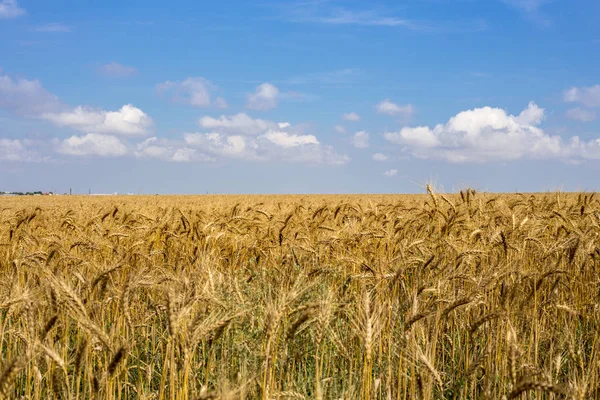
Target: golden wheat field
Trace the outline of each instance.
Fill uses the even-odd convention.
[[[558,398],[591,399],[600,397],[600,199],[592,194],[526,194],[494,195],[467,190],[454,195],[276,196],[150,196],[110,197],[76,196],[0,198],[0,334],[1,348],[0,393],[7,398],[44,399],[444,399]]]

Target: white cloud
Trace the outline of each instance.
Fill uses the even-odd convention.
[[[520,11],[525,19],[542,26],[550,26],[553,22],[551,18],[542,12],[542,6],[553,0],[503,0],[504,3]]]
[[[229,107],[228,103],[226,101],[223,97],[217,97],[215,100],[214,104],[217,108],[224,109]]]
[[[360,131],[355,133],[352,139],[352,143],[354,147],[359,148],[367,148],[369,145],[369,134],[364,131]]]
[[[418,127],[414,128],[404,128],[398,133],[393,133],[387,132],[383,135],[386,139],[394,143],[400,143],[422,148],[432,148],[441,145],[439,140],[435,133],[430,130],[429,127]]]
[[[246,107],[250,109],[257,110],[267,110],[272,109],[277,107],[278,103],[278,98],[280,93],[277,87],[269,83],[263,83],[257,87],[255,93],[248,95],[247,100]]]
[[[349,159],[346,155],[338,154],[332,147],[322,145],[314,135],[303,134],[299,128],[287,123],[275,123],[271,121],[254,120],[243,114],[230,117],[222,117],[218,119],[207,119],[200,125],[207,128],[213,127],[221,130],[207,133],[188,133],[184,135],[185,145],[195,149],[204,154],[252,161],[276,161],[299,162],[317,164],[332,164],[337,165],[346,163]]]
[[[244,113],[240,113],[230,116],[223,115],[218,118],[219,119],[207,116],[202,118],[198,121],[198,125],[202,128],[223,133],[250,135],[257,135],[271,129],[278,129],[279,125],[271,121],[259,119],[254,119]]]
[[[309,144],[282,151],[280,148],[265,150],[270,159],[288,162],[293,162],[311,164],[344,165],[351,159],[346,155],[337,153],[331,146],[316,145],[314,144]]]
[[[197,152],[197,150],[178,143],[173,142],[166,139],[160,139],[156,137],[151,137],[137,144],[134,155],[139,158],[156,158],[164,161],[179,162],[206,161],[213,161],[215,160]]]
[[[159,139],[155,137],[152,137],[138,144],[135,153],[136,157],[144,158],[142,157],[165,159],[171,159],[175,151],[175,149],[155,143]]]
[[[4,108],[22,115],[34,116],[43,112],[56,110],[60,107],[60,103],[57,97],[44,89],[38,80],[17,79],[13,79],[6,75],[0,75],[0,108]]]
[[[319,143],[316,137],[312,135],[298,135],[280,131],[269,131],[263,136],[268,140],[277,145],[286,148],[290,148],[299,146],[303,145],[312,144],[318,145]]]
[[[564,92],[564,100],[567,102],[574,102],[582,104],[587,107],[593,108],[600,107],[600,85],[594,85],[596,86],[584,87],[572,87]]]
[[[147,134],[149,129],[153,124],[152,119],[141,110],[130,104],[123,106],[119,111],[112,111],[96,110],[86,107],[79,106],[72,110],[58,113],[46,113],[41,116],[59,126],[67,126],[80,131],[86,132],[120,134],[131,136],[138,136]]]
[[[184,135],[184,138],[187,145],[198,148],[210,154],[236,158],[248,158],[246,138],[239,135],[235,135],[229,136],[214,132],[216,133],[189,133]]]
[[[577,108],[569,109],[566,114],[569,119],[576,120],[582,122],[590,122],[595,120],[596,118],[596,113],[590,110],[588,110],[576,107]]]
[[[129,66],[123,65],[119,63],[115,62],[110,63],[99,66],[98,72],[104,75],[112,77],[126,77],[134,75],[138,72],[136,68]]]
[[[114,136],[91,133],[83,136],[72,136],[69,138],[62,141],[58,146],[57,151],[64,154],[78,156],[90,156],[113,157],[126,155],[128,152],[127,146],[118,138]]]
[[[24,9],[20,8],[16,0],[2,0],[0,3],[0,19],[10,19],[18,17],[23,15],[26,13]]]
[[[374,155],[373,153],[372,159],[375,161],[380,161],[378,162],[386,161],[388,160],[388,156],[382,153],[375,153]]]
[[[396,116],[408,117],[414,114],[414,108],[411,104],[405,105],[399,105],[392,102],[388,99],[385,99],[376,106],[376,110],[380,113],[389,115]]]
[[[181,148],[176,150],[172,157],[172,160],[176,162],[188,162],[192,161],[195,157],[197,153],[195,149],[187,148]]]
[[[42,161],[42,160],[37,153],[27,148],[26,143],[20,140],[4,139],[0,139],[0,162],[4,161],[13,162],[29,162]]]
[[[538,125],[542,122],[545,117],[545,110],[533,102],[530,102],[527,108],[522,111],[516,119],[518,123],[525,125]],[[491,122],[495,125],[495,120]]]
[[[538,10],[542,5],[550,1],[551,0],[502,0],[507,4],[527,12],[534,12]]]
[[[347,113],[342,116],[343,119],[349,121],[359,121],[360,119],[360,115],[354,112],[350,112],[352,113]]]
[[[66,109],[66,106],[62,105],[57,97],[44,89],[38,80],[12,79],[5,75],[0,75],[0,108],[4,108],[17,113],[31,117],[38,117],[49,121],[59,126],[67,126],[85,132],[122,134],[127,135],[145,135],[153,123],[152,119],[141,110],[130,104],[125,105],[118,111],[95,110],[88,107],[79,106],[72,109]]]
[[[405,150],[417,157],[442,159],[452,162],[484,162],[514,160],[523,158],[542,159],[561,159],[567,161],[575,161],[585,159],[600,159],[600,139],[583,142],[576,136],[570,138],[567,143],[559,136],[549,136],[538,126],[543,118],[545,112],[532,101],[525,110],[517,116],[507,114],[503,109],[486,107],[461,112],[453,117],[445,124],[438,124],[434,128],[426,127],[404,128],[397,132],[388,132],[383,136],[390,142],[403,145]]]
[[[376,4],[366,8],[346,7],[356,2],[337,2],[326,0],[308,0],[304,1],[278,2],[274,3],[285,12],[280,16],[288,21],[298,23],[326,24],[333,26],[367,26],[397,28],[403,28],[422,32],[437,33],[481,31],[488,26],[481,19],[452,21],[430,21],[401,18],[391,13],[386,8]]]
[[[404,27],[410,29],[419,30],[424,29],[424,26],[415,21],[400,18],[390,15],[381,14],[379,10],[354,10],[337,6],[335,7],[326,7],[328,2],[316,1],[296,2],[290,9],[289,21],[296,22],[314,23],[334,25],[384,26],[385,27]]]
[[[344,134],[346,133],[346,129],[342,126],[341,125],[337,125],[333,128],[339,133]]]
[[[384,172],[383,175],[389,177],[393,177],[397,175],[398,171],[396,169],[392,169]]]
[[[159,94],[170,94],[172,101],[179,103],[187,104],[196,107],[207,107],[213,105],[219,108],[223,108],[227,107],[226,101],[222,98],[218,98],[212,103],[211,92],[217,89],[211,82],[201,77],[190,77],[182,81],[167,81],[157,85],[156,88]]]
[[[119,111],[110,111],[98,110],[82,106],[70,108],[62,104],[57,97],[44,89],[38,80],[12,79],[6,75],[0,75],[0,108],[5,108],[18,114],[47,120],[59,126],[67,126],[86,133],[104,133],[129,135],[133,136],[146,134],[153,123],[152,119],[141,110],[130,104],[124,105]]]
[[[34,28],[33,31],[37,32],[54,33],[66,33],[71,32],[71,28],[70,27],[63,24],[57,23],[50,23],[42,25],[41,25]]]

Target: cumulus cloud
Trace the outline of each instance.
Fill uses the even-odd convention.
[[[235,158],[249,158],[251,151],[247,153],[246,151],[247,145],[245,137],[238,135],[232,135],[230,136],[214,132],[212,133],[189,133],[184,135],[185,142],[189,146],[194,147],[211,154]]]
[[[9,76],[0,74],[0,108],[4,108],[21,115],[34,116],[41,113],[58,109],[60,105],[59,99],[54,95],[45,90],[38,80],[17,79],[13,79]]]
[[[128,152],[127,146],[117,137],[109,135],[104,135],[93,133],[82,136],[72,136],[62,141],[59,145],[57,149],[59,153],[76,156],[90,156],[113,157],[126,155]]]
[[[352,113],[347,113],[342,116],[343,119],[349,121],[359,121],[360,119],[360,115],[354,112],[350,112]]]
[[[234,116],[215,119],[206,117],[200,121],[200,126],[214,130],[207,133],[188,133],[184,135],[185,145],[207,155],[254,161],[272,161],[276,160],[294,162],[302,162],[320,164],[344,164],[350,159],[346,156],[339,154],[331,147],[321,144],[316,136],[302,133],[300,129],[287,122],[279,123],[262,120],[255,120],[244,114],[239,114]]]
[[[99,73],[106,76],[120,78],[132,76],[138,72],[136,68],[129,66],[124,65],[116,62],[112,62],[107,64],[101,65],[98,69]]]
[[[394,116],[408,117],[414,114],[414,108],[411,104],[405,105],[399,105],[392,102],[388,99],[385,99],[376,106],[376,109],[378,113]]]
[[[398,171],[396,169],[392,169],[384,172],[383,175],[389,177],[393,177],[397,175]]]
[[[151,137],[137,144],[134,155],[139,158],[153,158],[165,161],[180,162],[202,161],[204,162],[213,161],[215,160],[202,154],[201,154],[195,149],[186,146],[166,139],[160,139],[156,137]]]
[[[57,113],[45,113],[41,117],[59,126],[66,126],[83,132],[106,133],[133,136],[138,136],[147,134],[149,129],[153,124],[152,119],[140,109],[130,104],[123,106],[119,111],[112,111],[96,110],[86,107],[79,106],[71,110]]]
[[[374,153],[372,157],[373,160],[376,161],[382,162],[388,160],[388,156],[382,153]]]
[[[545,117],[545,110],[533,102],[530,102],[527,107],[516,118],[517,122],[523,125],[538,125],[542,122]],[[498,123],[492,120],[491,122],[492,126],[496,126]],[[501,119],[502,118],[500,114],[497,114],[498,118]],[[470,117],[469,115],[466,115],[466,119]],[[476,122],[475,124],[475,130],[476,128]],[[467,122],[463,120],[462,122]],[[470,127],[473,129],[473,126]]]
[[[172,157],[172,161],[177,162],[189,162],[196,158],[196,151],[197,150],[185,147],[184,148],[180,148],[175,151]],[[209,161],[209,159],[203,157],[205,161]]]
[[[248,95],[247,100],[246,107],[253,110],[269,110],[277,107],[278,103],[278,98],[280,94],[279,89],[272,84],[268,83],[263,83],[257,87],[255,92]]]
[[[354,147],[359,148],[367,148],[369,145],[369,134],[364,131],[360,131],[355,133],[352,139],[352,143]]]
[[[452,162],[481,162],[514,160],[523,158],[542,159],[560,159],[572,161],[600,158],[600,139],[585,142],[576,136],[565,141],[559,136],[549,136],[538,126],[544,118],[544,110],[531,101],[526,109],[517,116],[507,114],[503,109],[487,107],[464,111],[451,118],[446,124],[439,124],[432,128],[424,126],[412,128],[406,127],[397,132],[388,132],[383,136],[390,142],[404,146],[405,150],[417,157],[442,159]]]
[[[583,109],[578,107],[568,110],[566,114],[568,118],[574,120],[582,122],[590,122],[596,120],[596,113],[590,110]]]
[[[10,19],[18,17],[23,15],[26,13],[24,9],[20,8],[16,0],[0,0],[0,19]]]
[[[277,145],[281,147],[287,148],[291,148],[303,145],[311,144],[320,145],[316,137],[312,135],[298,135],[280,131],[269,131],[263,136],[268,140]]]
[[[228,105],[223,98],[218,98],[212,101],[212,92],[217,89],[211,82],[201,77],[190,77],[182,81],[167,81],[157,85],[156,90],[161,95],[166,95],[170,97],[171,101],[190,105],[196,107],[208,107],[213,105],[222,109]]]
[[[223,115],[218,118],[216,118],[205,116],[198,121],[198,125],[202,128],[218,132],[225,133],[247,135],[257,135],[271,129],[278,129],[279,125],[275,122],[259,119],[254,119],[244,113],[239,113],[234,115],[228,116]]]
[[[593,85],[595,86],[583,87],[572,87],[564,92],[564,101],[569,102],[579,103],[587,107],[591,108],[600,107],[600,85]]]
[[[145,135],[154,123],[151,118],[141,110],[130,104],[125,105],[117,111],[109,111],[93,109],[89,107],[80,106],[71,108],[61,103],[57,97],[44,89],[38,80],[14,79],[6,75],[0,75],[0,107],[24,116],[43,119],[60,126],[70,127],[85,133],[100,133],[130,135]]]
[[[0,139],[0,162],[29,162],[42,161],[39,155],[34,151],[28,148],[27,144],[25,141],[13,139]]]
[[[321,146],[314,135],[297,135],[279,131],[269,131],[264,134],[256,137],[247,137],[239,135],[229,135],[217,133],[189,133],[184,135],[185,141],[188,146],[198,149],[210,155],[254,161],[260,161],[283,160],[295,162],[308,162],[334,164],[343,164],[348,160],[346,156],[340,155],[327,146]]]

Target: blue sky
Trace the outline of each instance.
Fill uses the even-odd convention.
[[[183,193],[420,193],[428,181],[449,192],[468,187],[492,191],[600,190],[600,32],[600,2],[593,0],[454,0],[364,1],[305,0],[291,1],[154,1],[0,0],[0,191],[51,190],[60,192]]]

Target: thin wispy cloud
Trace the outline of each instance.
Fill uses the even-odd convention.
[[[333,5],[328,1],[302,1],[282,6],[282,17],[291,22],[339,25],[352,25],[396,27],[401,26],[414,29],[419,27],[416,22],[383,12],[381,10],[373,9],[356,10]]]
[[[538,25],[543,26],[550,26],[553,22],[551,18],[546,14],[542,10],[543,6],[549,3],[554,0],[502,0],[502,2],[511,7],[521,12],[523,17],[528,20]]]
[[[567,110],[566,115],[569,119],[581,122],[593,122],[596,118],[596,113],[590,110],[583,109],[578,107]]]
[[[335,25],[346,25],[399,28],[430,33],[478,31],[486,29],[487,25],[484,20],[462,21],[431,21],[411,19],[396,15],[383,8],[355,9],[334,5],[328,1],[304,1],[289,5],[281,6],[281,13],[280,18],[294,23],[305,23]]]
[[[420,29],[419,25],[413,21],[392,17],[381,16],[376,11],[355,11],[344,9],[335,9],[328,15],[323,16],[315,15],[297,19],[298,22],[310,22],[339,25],[348,25],[352,24],[356,25],[377,26],[386,26],[390,27],[401,26],[413,29]]]
[[[22,78],[13,78],[5,74],[0,74],[0,109],[6,109],[19,115],[30,116],[34,116],[44,112],[54,111],[60,108],[61,104],[58,97],[46,90],[38,80],[30,80]]]
[[[12,19],[26,14],[25,10],[19,6],[16,0],[0,0],[0,19]]]
[[[34,32],[51,33],[68,33],[72,31],[70,27],[63,24],[57,23],[48,23],[36,27],[32,29]]]
[[[545,4],[550,2],[550,0],[503,0],[504,3],[521,10],[527,12],[536,12]]]
[[[126,77],[131,76],[137,73],[138,71],[136,68],[129,66],[124,65],[116,62],[112,62],[107,64],[102,65],[98,68],[98,72],[102,75],[113,77]]]
[[[282,100],[296,102],[303,102],[312,101],[318,98],[319,97],[314,95],[295,91],[289,91],[287,92],[280,92],[278,96]]]

